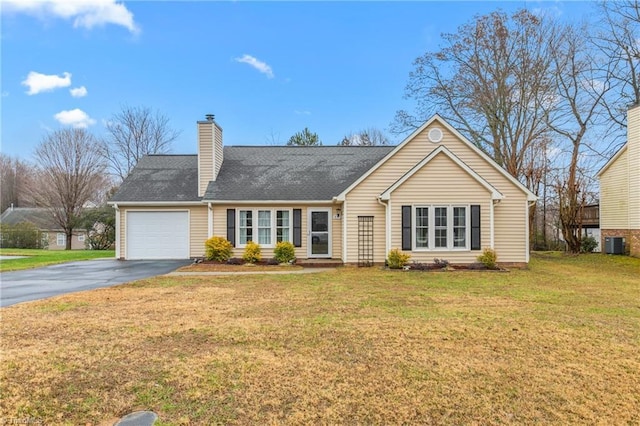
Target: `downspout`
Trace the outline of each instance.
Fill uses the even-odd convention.
[[[490,247],[492,250],[495,249],[495,226],[494,211],[495,205],[499,203],[501,201],[498,199],[493,199],[490,205]]]
[[[119,208],[117,204],[114,204],[113,207],[115,210],[115,258],[120,260],[120,212]]]
[[[210,239],[213,235],[213,213],[212,204],[210,201],[208,204],[208,236]]]
[[[376,199],[379,204],[385,206],[385,250],[384,259],[386,259],[390,249],[390,200],[386,204],[382,201],[380,195]],[[375,263],[375,257],[374,260]]]

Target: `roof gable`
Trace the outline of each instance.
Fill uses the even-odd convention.
[[[629,143],[625,143],[605,164],[596,174],[597,177],[599,177],[612,165],[613,165],[616,160],[627,150],[628,144]]]
[[[24,222],[31,223],[41,230],[57,230],[61,229],[60,225],[56,223],[51,211],[45,208],[8,208],[0,217],[0,223],[8,225],[16,225]]]
[[[344,200],[347,194],[390,159],[405,146],[428,127],[436,121],[443,126],[493,168],[505,177],[520,190],[526,194],[528,201],[537,201],[537,196],[533,193],[491,158],[466,138],[442,118],[437,113],[408,136],[390,152],[370,169],[341,193],[336,199]]]
[[[393,184],[383,192],[379,196],[381,200],[389,200],[392,192],[398,188],[436,157],[440,154],[444,155],[450,159],[469,175],[485,188],[491,193],[492,199],[499,200],[504,198],[503,194],[501,193],[487,181],[456,156],[448,149],[444,146],[440,145]]]

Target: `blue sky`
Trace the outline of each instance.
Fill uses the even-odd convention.
[[[196,122],[211,112],[224,130],[224,143],[230,145],[284,144],[292,134],[306,127],[318,134],[325,145],[337,144],[346,134],[371,126],[386,130],[398,109],[412,107],[402,96],[414,58],[439,46],[442,32],[452,32],[475,16],[499,9],[510,11],[520,8],[549,9],[562,17],[581,18],[592,11],[592,5],[582,2],[348,2],[117,2],[110,0],[41,1],[27,0],[3,0],[1,38],[1,151],[7,154],[30,160],[34,147],[49,131],[68,126],[83,126],[99,137],[104,135],[104,123],[124,105],[151,107],[169,117],[172,126],[182,133],[172,148],[174,153],[196,153]]]

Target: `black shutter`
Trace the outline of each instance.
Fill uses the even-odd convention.
[[[471,250],[481,250],[481,212],[480,205],[471,205]]]
[[[411,218],[411,206],[402,206],[402,250],[411,250],[412,248],[411,237],[412,233]]]
[[[227,239],[232,245],[234,247],[236,246],[235,239],[235,219],[236,215],[235,213],[235,209],[227,209]]]
[[[302,247],[301,238],[302,233],[301,226],[301,209],[293,209],[293,245],[296,247]]]

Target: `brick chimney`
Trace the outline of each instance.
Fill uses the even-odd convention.
[[[223,159],[223,151],[222,128],[215,122],[213,114],[207,114],[205,121],[197,121],[198,129],[198,196],[202,197],[206,191],[209,181],[215,181],[222,165]]]

